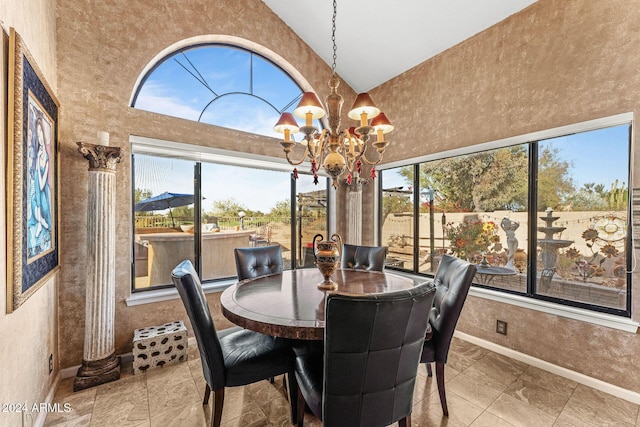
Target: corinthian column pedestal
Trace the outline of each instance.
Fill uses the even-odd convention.
[[[78,370],[74,383],[74,392],[118,379],[120,375],[120,359],[115,354],[114,328],[115,288],[115,199],[116,165],[121,160],[120,148],[77,142],[78,149],[89,162],[89,173],[87,235],[86,292],[85,334],[82,366]]]

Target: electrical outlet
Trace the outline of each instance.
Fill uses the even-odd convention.
[[[53,355],[51,354],[50,353],[48,361],[49,367],[49,376],[53,371]]]
[[[496,331],[498,334],[507,335],[507,321],[497,320],[496,327]]]

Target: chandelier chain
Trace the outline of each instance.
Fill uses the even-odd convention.
[[[311,91],[303,93],[299,103],[292,113],[283,112],[273,131],[285,134],[281,143],[288,163],[297,166],[308,160],[311,164],[311,172],[314,177],[314,182],[318,183],[318,173],[321,167],[332,180],[333,188],[338,188],[341,176],[346,175],[345,183],[354,191],[359,191],[360,185],[367,180],[361,178],[362,168],[365,164],[371,165],[370,179],[377,177],[375,167],[382,161],[384,152],[389,143],[384,138],[384,134],[393,130],[393,126],[372,100],[368,93],[359,93],[351,109],[348,114],[349,118],[357,121],[359,126],[346,129],[340,128],[343,97],[336,91],[340,81],[336,73],[337,55],[336,30],[337,24],[337,0],[332,0],[333,6],[331,37],[333,48],[332,76],[328,82],[331,92],[325,99],[326,110],[317,95]],[[320,119],[328,115],[329,127],[320,131],[313,123],[313,119]],[[304,153],[300,159],[291,158],[292,150],[298,145],[304,145]],[[299,144],[290,136],[298,131],[304,134],[303,141]],[[374,148],[378,158],[370,160],[366,154],[367,146],[370,152]],[[304,126],[299,126],[293,115],[305,120]],[[297,169],[294,169],[293,176],[297,179]],[[370,141],[371,136],[376,136],[376,141]]]
[[[337,48],[335,35],[336,31],[336,26],[337,4],[337,0],[334,0],[333,3],[332,29],[332,33],[333,53],[333,60],[332,69],[335,75],[337,53]]]

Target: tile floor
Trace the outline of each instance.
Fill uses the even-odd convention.
[[[427,378],[425,368],[421,364],[414,396],[412,426],[462,426],[485,427],[520,426],[625,426],[640,427],[639,406],[455,338],[451,348],[445,375],[450,416],[443,417],[438,396],[435,378]],[[197,348],[189,347],[189,362],[156,369],[141,375],[132,375],[131,363],[123,365],[122,378],[118,381],[74,393],[72,389],[73,378],[62,380],[54,398],[54,403],[70,403],[72,411],[68,413],[49,413],[45,426],[207,426],[210,422],[211,406],[202,407],[202,399],[205,386]],[[222,427],[289,426],[288,405],[280,376],[273,385],[266,381],[244,387],[230,388],[226,390]],[[307,413],[304,425],[311,427],[321,426],[320,421]]]

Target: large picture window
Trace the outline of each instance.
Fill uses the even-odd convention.
[[[518,144],[437,159],[381,171],[381,243],[389,248],[389,268],[396,268],[420,274],[434,274],[442,254],[450,254],[470,261],[479,266],[474,285],[613,314],[630,316],[629,187],[630,124],[624,124],[533,140]]]
[[[630,126],[618,126],[543,140],[537,144],[537,172],[538,178],[536,228],[536,295],[625,311],[628,303],[628,272],[630,268],[628,244],[629,226],[629,156]]]
[[[327,223],[327,193],[313,185],[313,178],[302,174],[298,180],[293,180],[289,171],[258,169],[242,166],[188,160],[145,154],[134,154],[134,231],[133,290],[138,291],[171,286],[171,271],[181,260],[190,259],[199,271],[203,281],[212,281],[236,276],[234,249],[238,247],[251,247],[271,245],[281,245],[285,270],[309,265],[308,247],[316,232],[325,232]]]

